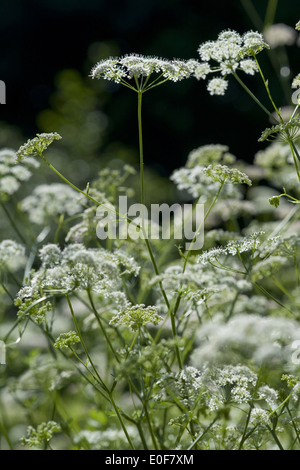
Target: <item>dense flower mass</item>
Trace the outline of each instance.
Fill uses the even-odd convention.
[[[54,132],[55,133],[46,133],[38,134],[34,139],[29,139],[26,143],[21,146],[17,152],[18,161],[20,161],[23,157],[32,156],[34,157],[42,154],[49,146],[55,140],[60,140],[62,137],[58,133]]]
[[[213,73],[219,73],[222,77],[215,77],[208,82],[208,90],[211,95],[224,95],[228,85],[227,76],[240,70],[249,75],[253,75],[258,71],[258,67],[254,57],[264,49],[269,48],[269,46],[265,41],[263,35],[257,32],[251,31],[241,35],[235,31],[229,30],[221,32],[216,41],[208,41],[199,46],[198,52],[202,61],[196,68],[194,74],[197,79],[205,79],[208,74]]]
[[[32,175],[32,169],[39,167],[39,163],[35,160],[29,157],[24,164],[16,164],[17,157],[16,152],[11,149],[4,149],[0,151],[0,200],[5,201],[20,188],[21,184],[29,180]]]
[[[63,214],[70,216],[81,212],[82,206],[80,197],[76,191],[65,184],[59,183],[53,183],[51,184],[43,184],[38,186],[33,190],[31,195],[27,196],[21,203],[21,210],[27,213],[30,221],[39,225],[43,225],[52,219]]]
[[[93,68],[90,76],[93,78],[103,78],[107,80],[125,84],[128,83],[127,80],[144,78],[147,79],[154,73],[158,74],[158,78],[162,81],[169,80],[175,82],[188,78],[194,74],[199,64],[198,60],[181,60],[177,59],[171,60],[155,57],[148,57],[137,54],[131,54],[117,58],[111,58],[98,62]]]
[[[92,290],[102,295],[110,295],[114,291],[114,297],[117,301],[119,295],[122,302],[126,298],[120,291],[122,283],[121,276],[128,273],[137,276],[139,269],[133,258],[118,250],[116,250],[113,254],[103,249],[88,249],[82,244],[69,244],[62,251],[58,245],[51,243],[43,246],[39,253],[41,264],[40,269],[31,273],[31,277],[28,281],[28,285],[19,291],[18,298],[22,300],[29,297],[33,297],[37,293],[41,287],[46,291],[61,293],[69,293],[75,291]]]

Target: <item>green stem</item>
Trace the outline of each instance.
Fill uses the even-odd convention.
[[[188,448],[187,450],[192,450],[195,446],[204,436],[215,423],[219,418],[219,415],[217,415],[214,419],[201,434],[198,435],[198,436],[192,443]]]
[[[192,246],[193,246],[196,240],[199,233],[207,219],[209,215],[216,203],[219,197],[225,183],[226,182],[222,182],[220,186],[216,195],[211,203],[210,207],[207,211],[203,220],[197,229],[196,232],[185,257],[185,260],[183,269],[183,273],[184,273],[187,265],[188,259],[190,255],[192,250]]]
[[[144,164],[143,143],[142,121],[142,98],[143,92],[139,90],[138,95],[138,123],[139,141],[139,145],[140,167],[140,180],[141,204],[143,205],[145,204],[144,183]],[[143,221],[143,217],[142,215],[142,219]]]
[[[246,435],[250,420],[252,410],[253,406],[251,404],[249,410],[247,417],[244,430],[239,446],[238,450],[242,450],[243,445],[247,438],[247,436]]]
[[[131,440],[123,421],[122,417],[116,404],[113,397],[112,393],[106,386],[100,376],[91,358],[83,338],[74,312],[73,307],[68,294],[66,296],[76,331],[80,339],[80,341],[87,357],[96,376],[98,381],[108,395],[111,403],[115,411],[121,426],[128,442],[132,450],[135,450]]]
[[[233,75],[238,82],[244,89],[248,94],[269,117],[276,120],[273,115],[260,101],[251,91],[240,78],[235,71],[234,73],[233,71]]]
[[[27,243],[24,237],[19,229],[16,224],[14,219],[11,215],[9,211],[3,202],[1,202],[1,204],[2,208],[6,215],[12,227],[22,242],[26,245],[27,245]]]
[[[110,349],[118,363],[120,362],[119,358],[115,350],[114,349],[109,337],[102,323],[101,319],[97,310],[94,303],[90,289],[87,289],[87,292],[88,296],[92,309],[93,312],[96,318],[100,328],[105,338]]]
[[[270,426],[267,426],[267,428],[270,432],[274,439],[274,440],[281,451],[284,451],[285,450],[282,445],[278,438],[276,433],[274,429],[270,428]]]
[[[65,294],[70,310],[76,331],[80,339],[81,344],[92,368],[98,381],[106,392],[106,393],[110,393],[100,376],[97,369],[94,364],[92,358],[91,358],[80,330],[79,324],[78,324],[72,304],[70,299],[69,294]]]
[[[110,400],[119,420],[121,426],[128,442],[132,450],[136,450],[135,449],[132,442],[125,425],[123,421],[122,417],[116,404],[113,398],[112,393],[109,393]]]
[[[281,114],[276,105],[271,94],[268,82],[265,78],[261,68],[257,59],[256,55],[254,55],[254,59],[256,63],[260,74],[267,92],[268,96],[273,107],[275,111],[279,118],[279,119],[282,123],[284,122],[281,116]],[[274,119],[274,117],[272,114],[272,118]]]
[[[270,26],[274,23],[276,13],[278,4],[278,0],[269,0],[266,12],[264,24],[264,28],[266,28]]]

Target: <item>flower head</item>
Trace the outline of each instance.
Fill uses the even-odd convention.
[[[164,81],[169,80],[176,82],[188,78],[194,74],[199,64],[197,60],[190,60],[186,61],[177,59],[169,60],[156,57],[148,57],[137,54],[130,54],[117,58],[111,58],[98,62],[93,68],[91,72],[91,78],[103,78],[116,83],[129,84],[130,79],[140,79],[143,77],[149,77],[155,73],[161,75],[161,81],[155,83],[158,84]],[[143,90],[149,89],[151,85],[150,85]]]
[[[267,42],[271,48],[275,48],[279,46],[293,45],[297,37],[297,34],[293,28],[283,23],[275,24],[268,27],[264,32],[264,36]]]
[[[300,72],[294,79],[292,83],[292,88],[294,88],[295,89],[300,87]]]
[[[228,85],[225,79],[228,75],[233,74],[238,70],[240,70],[247,74],[254,75],[258,70],[257,64],[252,58],[264,49],[269,47],[260,33],[252,31],[247,32],[242,36],[234,30],[227,30],[220,33],[216,41],[208,41],[200,45],[198,51],[202,61],[195,70],[194,75],[197,79],[205,79],[208,74],[219,72],[222,77],[218,78],[216,77],[208,82],[208,91],[213,95],[224,95]]]
[[[211,95],[225,95],[225,93],[228,87],[228,81],[222,78],[213,78],[215,79],[211,79],[208,84],[207,89]]]
[[[17,152],[17,157],[18,157],[17,161],[20,161],[23,157],[30,156],[37,156],[43,153],[49,146],[55,140],[60,140],[62,137],[58,133],[54,132],[55,133],[46,133],[38,134],[34,139],[29,139],[26,143],[21,146]]]
[[[250,186],[252,185],[251,181],[247,175],[243,173],[239,170],[235,168],[230,168],[224,165],[210,165],[206,168],[203,169],[203,173],[204,173],[206,177],[211,179],[215,182],[225,183],[226,182],[234,184],[246,184]]]
[[[162,317],[158,313],[158,307],[150,306],[145,307],[144,303],[139,305],[127,306],[125,309],[113,317],[110,323],[112,324],[129,326],[133,331],[137,331],[142,327],[149,323],[156,325],[161,321],[162,321]]]

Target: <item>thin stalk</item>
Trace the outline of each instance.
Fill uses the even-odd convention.
[[[300,436],[299,431],[296,425],[293,417],[288,405],[286,407],[287,410],[292,423],[292,425],[294,429],[295,433],[297,437],[298,442],[300,443]]]
[[[80,339],[81,344],[87,357],[96,376],[98,381],[106,392],[106,393],[110,393],[108,389],[101,378],[97,370],[89,353],[82,335],[81,332],[79,325],[77,321],[73,307],[70,298],[68,294],[65,294],[70,310],[76,331]]]
[[[276,105],[271,94],[269,87],[268,82],[265,78],[259,63],[257,59],[256,55],[253,56],[258,68],[260,74],[267,92],[268,96],[273,107],[275,111],[279,118],[279,119],[282,123],[284,122],[281,116],[281,114]],[[274,119],[274,116],[271,117]]]
[[[124,215],[120,214],[116,211],[102,203],[98,201],[94,198],[89,195],[88,192],[82,190],[75,185],[70,181],[62,174],[46,159],[42,153],[38,154],[42,159],[48,166],[51,170],[55,172],[58,177],[60,178],[67,184],[75,190],[80,193],[98,206],[100,206],[107,210],[107,211],[112,212],[120,217],[124,217]],[[131,220],[125,216],[125,218],[131,222]]]
[[[260,101],[251,91],[240,78],[235,71],[234,73],[233,71],[233,75],[238,82],[244,89],[248,94],[269,117],[276,121],[277,121],[273,114],[263,105]]]
[[[251,0],[241,0],[242,5],[249,17],[252,21],[256,28],[260,31],[264,30],[263,29],[263,23],[258,13]]]
[[[119,420],[121,426],[128,442],[132,450],[136,450],[135,449],[132,442],[125,425],[123,421],[122,417],[111,393],[109,393],[109,397]]]
[[[17,226],[14,219],[11,215],[9,211],[3,202],[1,202],[1,206],[7,217],[12,227],[22,242],[26,245],[27,245],[27,243],[23,235]]]
[[[198,436],[192,443],[188,448],[187,450],[192,450],[195,445],[198,444],[198,443],[204,436],[215,423],[219,418],[218,414],[214,419],[201,434],[198,435]]]
[[[278,0],[269,0],[267,7],[264,24],[264,28],[266,28],[274,23],[275,18],[278,4]]]
[[[115,350],[114,349],[109,337],[104,327],[103,326],[101,319],[97,310],[94,303],[90,289],[87,289],[87,292],[88,296],[92,309],[93,312],[96,318],[100,328],[105,338],[110,349],[118,363],[120,362],[119,358]]]
[[[10,449],[10,450],[14,450],[14,448],[10,440],[8,433],[7,433],[5,428],[0,419],[0,430],[6,441]]]
[[[138,95],[138,122],[139,142],[139,146],[140,168],[140,195],[141,203],[144,207],[145,202],[144,185],[144,164],[143,143],[142,118],[142,98],[143,92],[139,90]],[[143,221],[143,217],[144,213],[142,216]]]
[[[3,289],[6,293],[12,302],[14,302],[15,299],[14,298],[6,287],[4,283],[1,281],[0,280],[0,285],[1,285]]]
[[[139,146],[140,172],[140,198],[142,206],[144,209],[145,201],[144,173],[144,159],[143,140],[142,117],[142,99],[143,91],[138,91],[138,124]],[[150,243],[148,239],[147,234],[145,234],[144,219],[144,213],[142,213],[142,229],[144,234],[144,238],[153,267],[156,275],[159,275],[159,271],[156,263]],[[168,309],[171,308],[165,291],[161,283],[159,283],[161,292],[163,296],[166,303]]]
[[[244,430],[239,446],[238,450],[242,450],[243,445],[247,438],[247,436],[246,434],[250,420],[252,410],[253,406],[251,405],[250,404],[249,410],[246,421]]]
[[[276,443],[278,447],[281,451],[284,451],[285,450],[282,445],[278,438],[278,437],[274,429],[270,428],[271,427],[267,425],[267,428],[270,432],[274,439],[274,440]]]
[[[66,296],[76,331],[80,339],[80,341],[87,357],[96,376],[99,383],[103,388],[109,397],[109,399],[115,411],[121,426],[128,442],[132,450],[135,450],[131,440],[123,421],[122,417],[117,406],[115,402],[111,391],[107,387],[104,383],[99,374],[91,358],[81,333],[76,317],[74,312],[73,307],[68,294]]]
[[[188,259],[190,255],[192,250],[192,246],[193,246],[196,240],[199,233],[207,219],[209,215],[216,203],[219,197],[225,183],[224,181],[220,186],[216,195],[211,203],[210,207],[207,211],[203,220],[197,229],[197,230],[192,241],[185,257],[185,260],[183,269],[183,273],[184,273],[187,265]]]

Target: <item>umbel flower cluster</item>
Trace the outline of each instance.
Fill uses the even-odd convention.
[[[202,60],[201,64],[197,69],[195,76],[199,79],[205,79],[209,73],[218,73],[222,76],[215,77],[208,82],[207,88],[211,95],[223,95],[227,89],[228,85],[227,76],[235,73],[240,70],[249,75],[254,75],[259,69],[255,59],[256,55],[264,49],[269,49],[269,46],[264,39],[263,35],[257,32],[251,31],[241,35],[234,31],[229,30],[221,32],[216,41],[208,41],[199,46],[198,51]]]
[[[21,300],[32,297],[39,292],[41,288],[46,292],[59,293],[63,294],[77,291],[90,290],[105,295],[110,295],[114,292],[115,300],[119,298],[122,303],[125,298],[121,290],[121,273],[127,273],[137,276],[139,269],[133,258],[120,251],[113,253],[108,252],[104,249],[88,249],[82,244],[69,244],[62,251],[58,245],[52,243],[43,246],[39,253],[41,264],[40,269],[32,272],[27,284],[24,288],[19,291],[18,298]]]
[[[221,33],[216,41],[209,41],[201,45],[198,50],[202,62],[194,59],[186,60],[171,60],[155,57],[148,57],[137,54],[131,54],[120,57],[114,57],[100,61],[93,67],[90,77],[95,78],[101,78],[128,86],[136,90],[127,80],[145,80],[143,87],[144,91],[168,80],[175,82],[194,76],[198,80],[206,78],[208,74],[220,72],[222,77],[215,77],[209,81],[207,88],[211,95],[223,95],[227,89],[228,83],[225,77],[240,70],[253,76],[258,70],[257,62],[253,59],[261,50],[269,47],[260,33],[251,31],[241,36],[237,32],[229,30]],[[149,77],[154,73],[159,75],[152,83],[148,83]]]
[[[16,164],[16,154],[14,150],[8,149],[4,149],[0,151],[0,201],[5,201],[13,194],[17,192],[21,185],[23,183],[29,180],[32,174],[32,170],[39,167],[39,162],[29,157],[26,161],[25,165]]]
[[[163,80],[170,80],[174,82],[180,81],[193,75],[198,65],[198,61],[192,59],[187,61],[181,60],[171,60],[155,57],[147,57],[137,54],[131,54],[118,58],[111,58],[101,61],[95,65],[91,72],[91,77],[100,79],[101,78],[119,83],[126,84],[128,80],[135,79],[148,78],[155,73]]]

